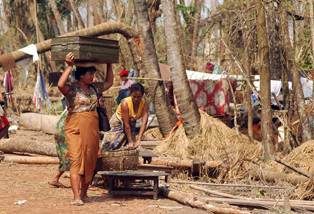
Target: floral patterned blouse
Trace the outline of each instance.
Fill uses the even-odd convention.
[[[88,92],[85,92],[79,87],[77,83],[70,83],[66,85],[69,87],[69,92],[70,92],[66,97],[66,103],[68,108],[68,112],[71,113],[76,113],[90,111],[96,111],[97,103],[97,95],[95,90],[91,86]],[[93,84],[93,85],[97,91],[98,92],[102,92],[104,89],[104,84]]]

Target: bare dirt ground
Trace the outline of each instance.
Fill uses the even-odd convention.
[[[149,197],[110,197],[106,189],[98,187],[93,191],[88,191],[91,201],[86,203],[82,206],[75,206],[71,205],[73,195],[71,188],[55,188],[48,185],[48,181],[51,180],[57,171],[57,165],[18,164],[2,161],[0,165],[0,214],[23,213],[31,213],[35,214],[40,213],[85,213],[139,213],[162,214],[170,213],[171,214],[190,214],[188,213],[202,214],[208,212],[182,205],[178,203],[160,196],[158,200],[154,200]],[[39,132],[30,132],[22,131],[21,139],[30,137],[34,139],[53,142],[52,136]],[[70,182],[69,178],[62,176],[60,180],[64,185],[70,187]],[[26,200],[26,202],[19,205],[15,202]],[[19,137],[15,135],[11,134],[10,137],[14,138]]]

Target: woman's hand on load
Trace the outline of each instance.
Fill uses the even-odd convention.
[[[65,60],[69,66],[73,66],[74,64],[74,56],[72,52],[70,52],[66,55]]]

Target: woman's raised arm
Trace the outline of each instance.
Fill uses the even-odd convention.
[[[74,64],[74,56],[72,52],[71,52],[67,54],[65,60],[66,61],[68,65],[64,72],[62,74],[60,78],[59,79],[57,86],[61,93],[65,96],[68,94],[68,90],[69,90],[68,86],[66,86],[66,83],[71,72]]]

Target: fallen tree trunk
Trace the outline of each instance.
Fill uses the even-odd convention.
[[[25,139],[11,138],[13,139],[1,139],[0,142],[0,150],[6,153],[20,152],[25,153],[30,153],[42,155],[52,156],[56,157],[57,156],[56,147],[54,143],[42,142],[38,142],[37,140]]]
[[[282,173],[263,170],[263,173],[261,174],[255,171],[251,171],[249,172],[250,176],[251,176],[259,180],[265,180],[269,182],[278,182],[278,180],[284,181],[288,181],[290,183],[294,185],[298,185],[302,183],[306,182],[310,179],[303,176],[287,174]]]
[[[48,134],[53,134],[56,128],[57,123],[60,118],[60,114],[59,116],[53,115],[47,115],[36,113],[24,113],[20,115],[19,121],[19,125],[25,128],[25,129],[37,131],[42,131]]]
[[[39,157],[21,156],[9,156],[5,155],[3,161],[6,162],[14,163],[25,164],[59,164],[59,159],[56,157]]]
[[[182,204],[188,205],[192,207],[200,208],[211,212],[213,213],[226,214],[239,214],[250,213],[248,212],[242,211],[238,209],[233,208],[221,207],[221,205],[209,202],[205,203],[196,199],[196,197],[190,197],[186,195],[188,194],[183,194],[177,191],[173,191],[168,189],[164,187],[160,187],[159,190],[160,192],[163,196],[176,201]]]
[[[96,37],[102,35],[116,33],[122,34],[126,38],[136,67],[138,71],[143,72],[144,67],[139,49],[135,40],[135,38],[138,38],[138,32],[129,26],[123,23],[119,22],[104,22],[104,23],[94,26],[76,31],[64,34],[59,37],[72,36],[85,36]],[[51,50],[51,38],[42,42],[36,44],[37,52],[42,53]],[[26,58],[33,57],[21,51],[17,50],[18,51],[11,52],[16,62]],[[6,57],[7,54],[0,57]]]

